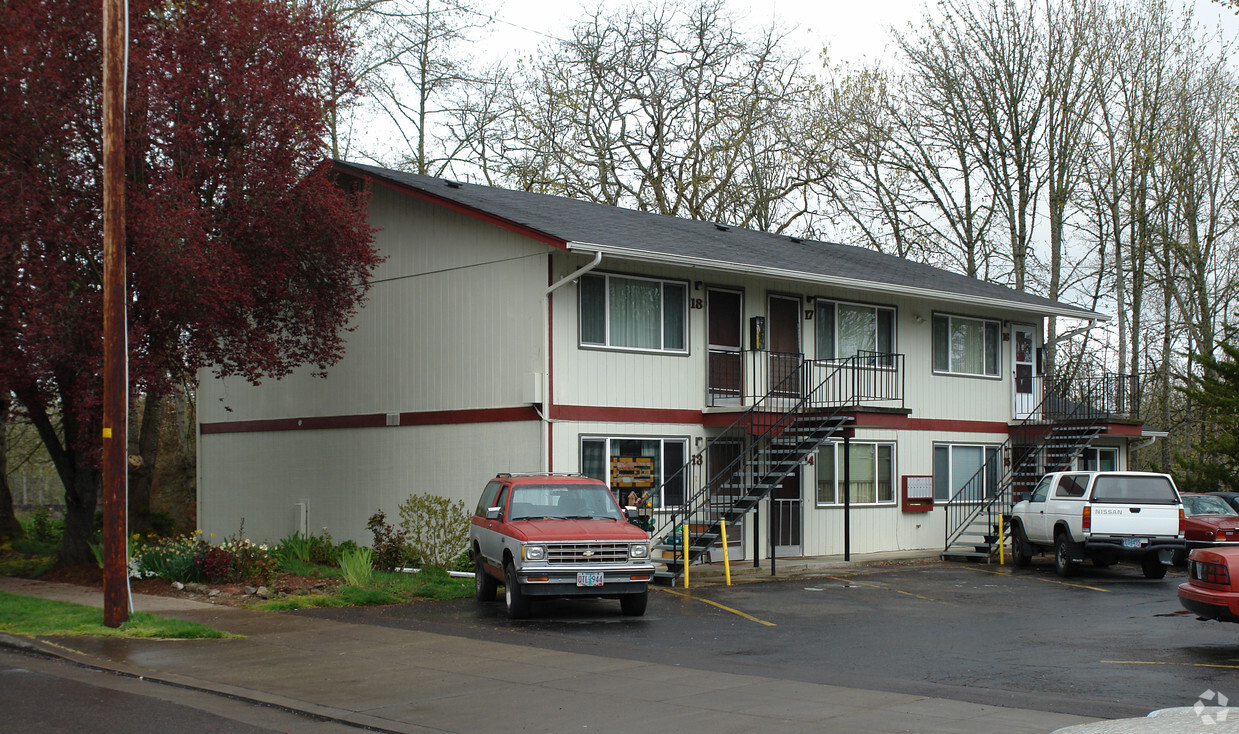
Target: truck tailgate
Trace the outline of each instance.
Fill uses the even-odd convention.
[[[1112,503],[1093,503],[1091,507],[1091,534],[1096,535],[1129,536],[1151,536],[1174,537],[1179,534],[1179,505],[1122,504]]]

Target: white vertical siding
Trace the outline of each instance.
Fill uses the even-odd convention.
[[[240,379],[214,380],[204,374],[199,405],[201,422],[506,407],[524,404],[533,374],[543,372],[543,319],[548,247],[525,237],[380,188],[371,202],[371,223],[379,229],[375,240],[388,260],[376,271],[368,302],[355,319],[343,360],[329,368],[327,379],[313,377],[308,367],[280,381],[268,380],[257,390]]]
[[[205,435],[200,442],[199,527],[219,540],[236,533],[243,520],[246,536],[257,542],[275,542],[295,531],[295,502],[308,503],[310,533],[328,531],[337,542],[348,539],[367,545],[373,543],[365,522],[379,508],[385,511],[391,524],[399,524],[398,506],[410,495],[428,493],[462,501],[472,510],[486,481],[500,471],[522,471],[537,465],[541,438],[536,421],[438,426],[267,432]]]

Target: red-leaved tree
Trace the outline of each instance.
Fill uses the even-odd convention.
[[[127,106],[126,204],[130,386],[156,398],[203,366],[256,381],[308,364],[324,369],[343,355],[343,332],[364,298],[369,275],[378,261],[361,193],[338,187],[321,161],[328,87],[342,88],[349,48],[330,14],[314,2],[274,0],[130,0]],[[62,563],[87,561],[98,495],[101,440],[101,4],[95,0],[7,0],[0,8],[0,132],[0,385],[8,384],[40,434],[64,484],[67,509]]]

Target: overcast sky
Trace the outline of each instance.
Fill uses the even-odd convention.
[[[814,54],[824,46],[829,47],[832,61],[854,61],[883,58],[889,41],[888,27],[893,26],[902,29],[922,16],[925,0],[768,0],[762,3],[748,3],[731,0],[731,8],[752,28],[766,27],[776,17],[785,28],[795,28],[788,40],[800,49]],[[567,28],[573,20],[585,16],[581,6],[591,7],[595,4],[588,0],[482,0],[497,20],[494,33],[486,42],[495,50],[507,49],[510,56],[528,55],[550,37],[565,37]],[[1168,0],[1172,6],[1195,5],[1198,22],[1212,28],[1220,19],[1227,34],[1233,39],[1239,32],[1239,19],[1234,12],[1208,0]],[[681,0],[686,4],[694,0]]]

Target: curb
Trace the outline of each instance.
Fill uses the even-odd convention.
[[[84,669],[222,697],[252,705],[272,708],[320,722],[329,722],[383,734],[420,734],[429,730],[424,727],[392,727],[396,722],[267,693],[263,693],[174,674],[162,673],[139,673],[114,664],[109,665],[87,654],[40,640],[0,633],[0,647],[43,658],[59,660]]]

